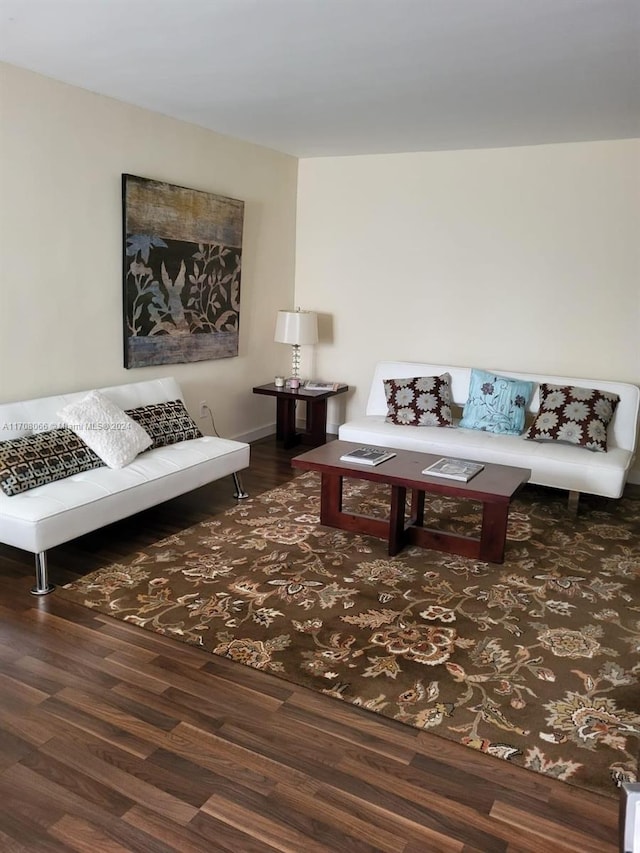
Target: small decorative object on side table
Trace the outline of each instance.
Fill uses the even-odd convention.
[[[325,383],[328,387],[316,390],[309,389],[303,386],[296,389],[278,387],[274,383],[253,387],[253,393],[276,397],[277,406],[276,439],[282,441],[286,449],[301,443],[313,447],[326,443],[327,400],[331,397],[344,393],[349,390],[349,385],[336,383]],[[296,428],[296,403],[300,401],[305,402],[307,407],[306,416],[306,430],[299,432]]]

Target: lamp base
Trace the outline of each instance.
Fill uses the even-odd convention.
[[[290,390],[298,390],[301,384],[301,380],[296,376],[292,376],[287,379],[285,383],[285,387]]]

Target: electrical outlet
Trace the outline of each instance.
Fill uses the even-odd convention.
[[[204,400],[200,402],[200,406],[199,415],[200,419],[206,418],[208,413],[209,408],[207,402]]]

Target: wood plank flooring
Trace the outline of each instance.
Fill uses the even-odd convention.
[[[34,579],[31,555],[0,545],[0,851],[102,852],[181,853],[302,853],[345,851],[352,853],[499,853],[617,853],[618,800],[593,795],[278,679],[65,602],[54,594],[37,600],[28,593]],[[55,549],[49,553],[50,579],[59,585],[129,555],[147,544],[234,505],[230,478]],[[245,487],[253,495],[291,479],[290,458],[300,450],[284,451],[270,438],[253,444],[251,469],[243,475]]]

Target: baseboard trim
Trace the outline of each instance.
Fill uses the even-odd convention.
[[[233,439],[241,442],[250,443],[271,435],[275,435],[276,431],[276,424],[274,423],[266,425],[257,429],[233,436]]]
[[[242,442],[250,443],[269,436],[275,435],[276,431],[276,425],[275,422],[250,431],[232,436],[225,436],[223,437]],[[327,424],[327,434],[338,434],[339,424]],[[302,431],[306,428],[306,422],[302,420],[297,422],[296,426]]]

